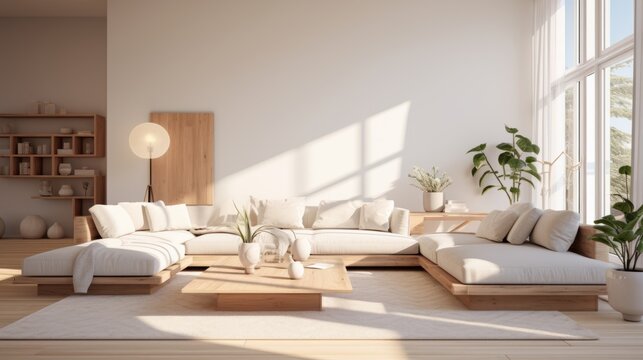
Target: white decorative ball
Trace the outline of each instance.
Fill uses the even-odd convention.
[[[46,222],[43,218],[37,215],[29,215],[22,220],[20,224],[20,231],[22,238],[30,239],[34,239],[43,238],[47,230]]]
[[[297,261],[293,261],[295,262],[290,263],[288,269],[288,273],[290,278],[293,279],[299,279],[303,278],[304,274],[304,267],[302,263]]]
[[[64,230],[62,226],[57,222],[55,222],[47,231],[47,237],[51,239],[59,239],[64,237]]]

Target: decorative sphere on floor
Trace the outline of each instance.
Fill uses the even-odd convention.
[[[29,215],[22,220],[20,224],[20,233],[22,238],[30,239],[34,239],[43,238],[47,230],[46,222],[43,218],[37,215]]]
[[[1,217],[0,220],[0,238],[2,238],[5,232],[6,227],[3,219]]]

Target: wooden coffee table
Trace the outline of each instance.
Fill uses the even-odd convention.
[[[310,258],[304,265],[318,262],[331,263],[335,266],[325,270],[310,269],[306,267],[304,278],[297,280],[293,280],[288,277],[287,263],[274,264],[265,262],[254,274],[245,274],[237,256],[227,256],[220,259],[182,289],[182,293],[199,294],[210,294],[215,296],[215,309],[225,311],[263,311],[286,310],[292,311],[315,310],[322,311],[322,293],[347,293],[352,292],[352,286],[343,262],[340,258],[333,258],[325,257],[321,259]]]

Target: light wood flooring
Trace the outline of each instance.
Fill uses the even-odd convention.
[[[352,359],[413,359],[417,358],[444,359],[637,359],[643,359],[643,323],[626,323],[607,304],[603,303],[599,312],[566,313],[583,326],[594,330],[601,338],[596,341],[358,341],[348,340],[326,341],[261,341],[257,340],[219,341],[5,341],[0,341],[0,359],[107,359],[120,358],[143,359]],[[14,240],[0,239],[0,327],[4,326],[61,299],[62,297],[37,297],[35,287],[31,285],[12,285],[12,277],[18,274],[22,259],[31,254],[70,244],[72,240]]]

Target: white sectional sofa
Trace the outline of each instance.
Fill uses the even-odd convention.
[[[471,309],[523,309],[596,310],[598,295],[606,293],[605,272],[612,266],[605,261],[607,254],[601,246],[589,239],[594,232],[591,226],[577,226],[568,233],[572,238],[567,245],[568,251],[554,251],[529,242],[519,245],[503,242],[504,234],[498,243],[469,233],[448,233],[409,235],[409,210],[394,207],[388,220],[388,232],[348,228],[335,229],[323,228],[314,229],[318,207],[309,205],[303,212],[300,228],[285,232],[293,240],[293,234],[310,242],[313,256],[341,256],[347,266],[393,266],[422,267],[451,293]],[[219,256],[236,254],[241,240],[237,235],[226,232],[209,233],[197,236],[186,230],[149,231],[139,229],[114,239],[100,239],[91,215],[75,218],[75,240],[81,244],[36,255],[25,260],[22,277],[18,280],[24,283],[46,283],[46,276],[71,277],[74,273],[74,259],[92,244],[99,244],[109,250],[94,259],[97,264],[94,274],[100,283],[123,282],[116,276],[130,276],[133,283],[146,281],[144,277],[157,278],[156,285],[168,280],[168,276],[188,266],[208,266]],[[211,206],[191,206],[187,208],[192,227],[197,228],[222,223]],[[140,228],[144,222],[138,221]]]

